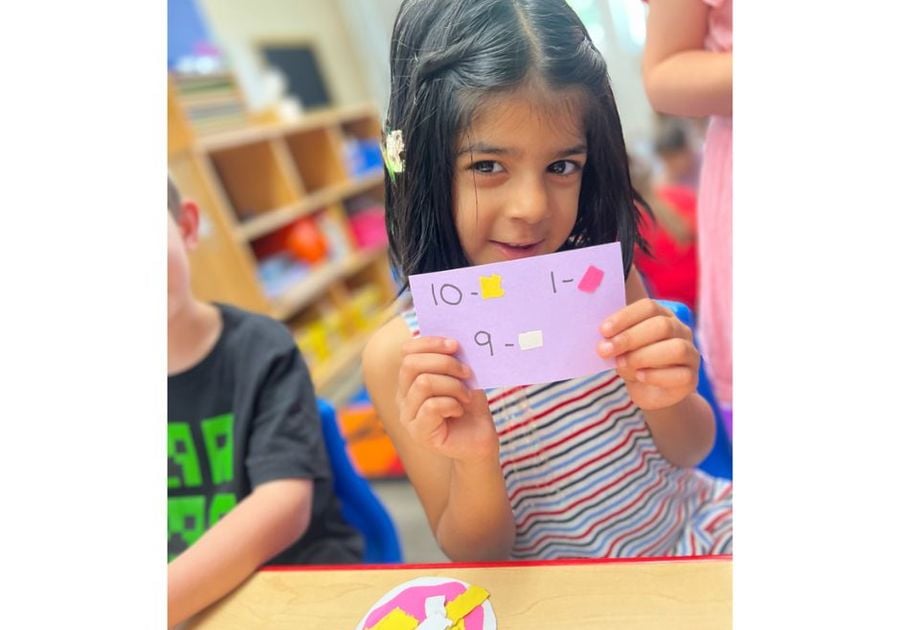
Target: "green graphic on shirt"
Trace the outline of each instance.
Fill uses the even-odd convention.
[[[189,425],[181,422],[173,422],[168,424],[168,457],[171,462],[168,479],[168,488],[197,487],[201,485],[202,480],[199,461]],[[171,463],[178,469],[173,471]]]
[[[236,499],[233,493],[226,493],[214,495],[209,510],[209,521],[208,526],[210,527],[217,523],[219,519],[231,510],[236,504]]]
[[[208,461],[213,483],[218,484],[232,481],[233,475],[233,414],[225,414],[220,416],[204,420],[201,424]]]
[[[199,424],[200,434],[195,441],[190,424],[182,422],[168,422],[168,489],[190,489],[194,494],[168,497],[168,556],[169,562],[190,546],[237,504],[235,492],[219,492],[215,490],[231,490],[234,476],[233,415],[229,413],[203,420]],[[205,454],[206,466],[201,465],[201,459]]]
[[[181,538],[177,545],[182,550],[195,542],[206,531],[205,520],[205,498],[201,496],[191,496],[189,497],[169,497],[168,502],[168,528],[170,547],[170,560],[173,555],[172,550],[173,539]]]

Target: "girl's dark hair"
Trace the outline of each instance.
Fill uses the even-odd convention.
[[[384,132],[400,129],[403,133],[405,166],[386,186],[386,210],[391,259],[405,283],[409,275],[469,266],[456,231],[452,209],[454,164],[459,134],[467,128],[482,97],[514,89],[528,80],[537,79],[552,90],[573,87],[581,88],[588,157],[585,164],[575,225],[562,250],[620,240],[626,274],[630,268],[635,246],[647,248],[638,231],[640,219],[634,200],[645,203],[631,185],[624,140],[606,65],[579,18],[564,0],[404,0],[395,21],[391,44],[391,91]]]

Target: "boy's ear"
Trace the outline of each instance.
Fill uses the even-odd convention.
[[[178,222],[182,237],[187,248],[192,249],[197,246],[200,215],[198,205],[192,200],[186,199],[182,201],[180,215]]]

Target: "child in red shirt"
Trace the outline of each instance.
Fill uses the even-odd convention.
[[[647,285],[647,289],[652,297],[673,300],[684,303],[696,313],[697,284],[696,211],[696,194],[690,188],[674,185],[663,185],[642,194],[654,210],[656,221],[646,220],[640,229],[648,245],[651,255],[635,250],[635,264]],[[674,225],[680,227],[672,230]]]

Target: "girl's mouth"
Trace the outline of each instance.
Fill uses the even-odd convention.
[[[505,258],[510,259],[517,259],[535,255],[539,249],[543,241],[539,241],[526,243],[509,243],[497,241],[489,241],[498,248]]]

